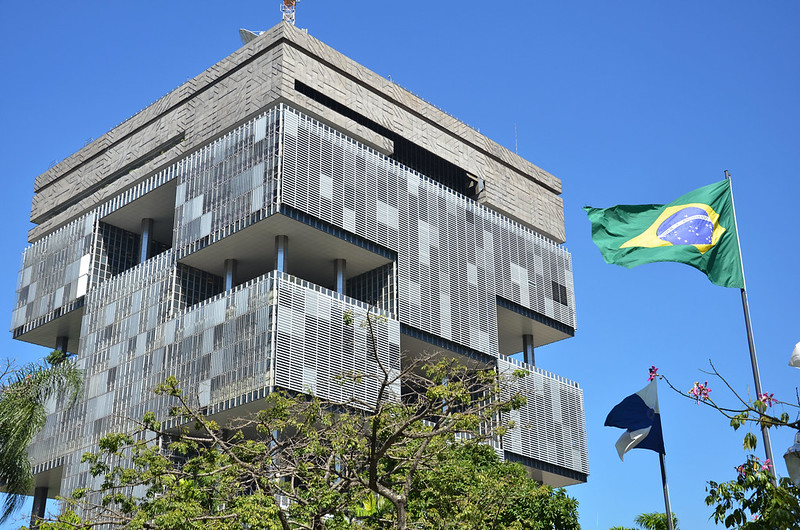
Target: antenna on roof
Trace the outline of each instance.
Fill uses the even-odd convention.
[[[282,0],[281,11],[283,14],[283,21],[288,22],[295,26],[295,7],[297,0]]]
[[[295,7],[298,0],[282,0],[281,11],[283,14],[283,21],[291,23],[293,26],[295,23]],[[256,32],[241,28],[239,31],[241,41],[243,45],[247,44],[265,32],[263,31]]]
[[[515,150],[515,154],[518,154],[518,148],[517,129],[517,125],[515,120],[514,125],[514,130]]]

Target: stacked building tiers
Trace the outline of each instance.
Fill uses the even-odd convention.
[[[168,404],[150,390],[173,374],[211,415],[245,415],[274,389],[308,392],[333,400],[374,397],[376,389],[368,384],[342,385],[335,376],[352,370],[370,374],[377,370],[365,327],[349,325],[346,316],[376,311],[377,354],[383,364],[401,369],[404,359],[436,349],[506,371],[521,367],[531,372],[523,382],[528,404],[510,414],[518,426],[494,443],[501,456],[523,463],[537,479],[557,487],[587,480],[588,466],[582,392],[577,384],[534,366],[534,348],[572,336],[576,328],[570,254],[564,249],[560,181],[435,108],[287,24],[283,22],[37,178],[32,213],[31,245],[23,254],[12,326],[15,338],[74,353],[87,381],[78,406],[53,412],[31,450],[39,490],[52,497],[91,483],[80,457],[107,432],[127,429],[126,421],[152,410],[163,413]],[[522,350],[525,362],[509,358]]]

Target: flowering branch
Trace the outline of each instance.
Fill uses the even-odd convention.
[[[713,511],[711,518],[717,523],[729,528],[736,528],[740,530],[770,530],[776,528],[800,530],[800,489],[787,477],[777,478],[772,461],[762,460],[750,453],[745,463],[736,467],[736,478],[722,483],[708,480],[706,503]],[[754,399],[744,397],[735,391],[709,360],[711,371],[706,373],[721,380],[738,401],[738,407],[723,407],[712,399],[708,381],[696,382],[686,391],[677,388],[653,366],[648,370],[649,380],[660,378],[674,391],[683,397],[715,409],[730,420],[730,425],[736,430],[743,425],[757,425],[763,429],[786,427],[800,432],[800,418],[792,422],[788,413],[774,411],[773,406],[778,405],[800,408],[800,394],[796,404],[780,401],[771,392],[759,392]],[[753,451],[757,446],[757,437],[751,431],[744,435],[743,446],[746,451]]]
[[[700,400],[706,401],[710,400],[709,394],[712,390],[708,386],[708,381],[706,381],[702,384],[698,383],[700,382],[695,382],[692,388],[689,389],[688,394],[696,399],[696,404],[699,404]]]
[[[794,421],[790,421],[790,415],[786,412],[768,414],[767,409],[779,404],[780,405],[798,408],[798,404],[781,401],[775,398],[774,393],[764,392],[757,395],[756,399],[746,399],[741,396],[718,371],[710,360],[711,371],[706,373],[720,379],[740,403],[740,407],[736,408],[722,406],[710,397],[711,390],[708,381],[701,383],[696,381],[688,391],[683,391],[671,383],[666,376],[657,373],[657,367],[651,366],[648,371],[649,380],[661,379],[674,391],[683,397],[693,400],[697,404],[702,404],[715,409],[730,420],[730,424],[735,430],[746,424],[757,424],[761,427],[771,428],[776,427],[786,427],[800,431],[800,418]],[[744,437],[744,449],[755,449],[757,442],[756,437],[750,433]]]

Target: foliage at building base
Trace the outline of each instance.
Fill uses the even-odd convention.
[[[494,370],[467,369],[454,360],[430,356],[407,363],[402,370],[382,369],[376,402],[331,403],[315,397],[277,392],[269,393],[257,415],[221,425],[204,415],[170,378],[155,391],[176,399],[168,421],[163,424],[150,412],[129,433],[112,433],[103,438],[98,451],[84,456],[96,481],[92,487],[75,491],[66,501],[68,509],[56,520],[43,523],[39,528],[53,530],[88,528],[102,524],[112,527],[170,529],[369,529],[374,528],[577,529],[577,502],[562,491],[541,485],[528,477],[522,465],[502,462],[490,443],[514,425],[499,422],[500,414],[522,406],[525,399],[517,392],[507,392],[525,373],[501,376]],[[367,377],[361,373],[341,376],[351,382]],[[393,394],[402,380],[402,397]]]

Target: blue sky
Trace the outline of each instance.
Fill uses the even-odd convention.
[[[578,324],[575,338],[537,350],[537,365],[579,382],[584,391],[591,472],[588,483],[568,488],[579,501],[583,529],[631,526],[636,513],[664,510],[656,453],[635,450],[620,463],[613,446],[621,431],[603,426],[606,413],[624,397],[645,386],[648,366],[655,365],[682,389],[708,379],[715,399],[733,403],[723,384],[702,373],[710,359],[741,393],[753,392],[739,291],[714,286],[699,271],[675,263],[652,264],[629,270],[605,264],[592,242],[583,206],[668,202],[690,190],[721,179],[726,168],[732,173],[750,303],[764,389],[787,401],[795,401],[800,371],[786,366],[790,351],[798,339],[798,180],[793,173],[800,165],[800,108],[796,100],[800,77],[800,3],[786,1],[756,2],[726,0],[654,2],[624,1],[443,1],[435,3],[301,0],[296,24],[356,61],[406,87],[563,180],[567,243],[573,258]],[[19,257],[25,246],[34,176],[240,47],[237,28],[266,29],[280,21],[279,1],[173,2],[9,2],[4,6],[0,34],[4,63],[0,111],[0,176],[4,185],[2,248],[7,257],[0,265],[0,313],[10,322]],[[734,432],[719,414],[681,398],[662,386],[660,395],[672,505],[685,530],[713,528],[704,502],[706,481],[734,478],[734,467],[744,461],[742,431]],[[12,340],[2,335],[2,355],[32,361],[47,352]],[[786,473],[780,456],[792,442],[792,432],[775,432],[772,439],[780,473]]]

